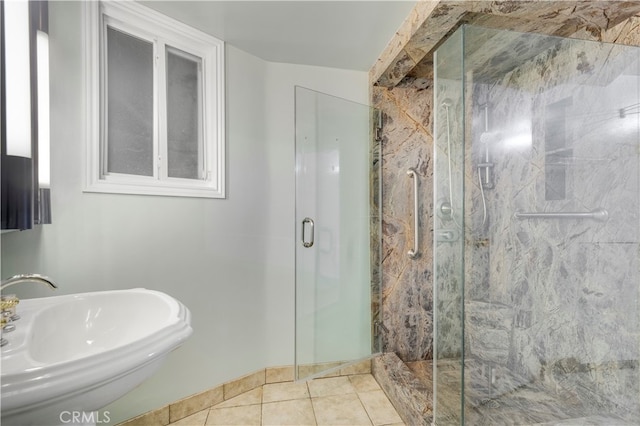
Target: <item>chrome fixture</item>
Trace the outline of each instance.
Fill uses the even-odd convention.
[[[483,183],[481,171],[481,166],[479,165],[477,171],[478,169],[479,188],[480,186],[481,197],[483,205],[483,216],[482,225],[483,227],[486,223],[488,216],[487,210],[486,197],[484,192],[484,188],[485,188]],[[487,167],[487,171],[488,173],[488,169]]]
[[[2,296],[0,303],[0,310],[2,314],[1,317],[7,320],[7,322],[19,320],[20,316],[16,314],[16,307],[19,303],[19,299],[14,295],[9,295],[7,296]],[[8,332],[13,331],[16,327],[8,323],[3,329],[3,331]]]
[[[12,322],[20,318],[16,313],[16,306],[19,302],[18,298],[14,294],[9,296],[3,296],[0,301],[0,328],[2,335],[11,332],[15,330],[15,326]],[[0,337],[0,347],[4,346],[8,343],[7,339]]]
[[[381,334],[381,330],[386,336],[389,332],[389,330],[384,324],[381,320],[376,320],[373,322],[374,330],[374,335],[377,336]]]
[[[489,131],[489,121],[488,117],[489,113],[489,106],[488,102],[483,105],[484,111],[484,131],[480,136],[480,140],[481,144],[484,144],[484,156],[481,162],[477,164],[478,180],[483,206],[483,212],[482,227],[486,224],[488,217],[486,198],[484,191],[486,189],[493,189],[494,185],[492,177],[492,171],[494,167],[494,163],[491,161],[489,145],[497,140],[500,136]]]
[[[0,319],[0,330],[1,330],[3,334],[7,325],[7,319],[3,317],[1,318]],[[0,347],[2,347],[8,344],[8,340],[3,337],[1,337],[0,340]]]
[[[590,212],[522,212],[518,211],[514,214],[514,218],[519,219],[592,219],[597,221],[604,222],[608,219],[608,211],[603,208],[598,208]]]
[[[413,179],[414,211],[414,244],[413,249],[409,250],[407,254],[411,259],[415,259],[419,253],[419,221],[418,190],[418,178],[416,170],[414,168],[410,168],[407,172],[408,176]]]
[[[448,242],[450,243],[458,241],[460,236],[460,232],[455,228],[450,229],[440,229],[435,231],[436,242]]]
[[[1,281],[0,288],[0,292],[6,288],[13,285],[25,282],[33,282],[40,283],[48,285],[52,289],[58,289],[57,285],[49,278],[45,276],[37,274],[20,274]]]
[[[438,216],[439,217],[443,220],[451,220],[452,218],[452,208],[451,204],[448,200],[444,199],[439,199],[436,206],[436,212]]]
[[[307,217],[302,221],[302,237],[301,237],[303,245],[305,248],[309,248],[313,246],[314,244],[314,222],[311,218]],[[305,234],[305,229],[307,224],[311,225],[310,226],[310,229],[311,237],[309,241],[306,241]]]
[[[484,110],[484,131],[480,136],[480,141],[484,146],[484,157],[481,162],[477,165],[479,173],[481,174],[480,184],[483,189],[492,189],[493,187],[492,175],[491,171],[495,165],[491,161],[489,145],[499,139],[500,135],[489,131],[489,122],[488,118],[489,112],[489,106],[487,102],[482,106]],[[483,173],[479,172],[483,171]]]
[[[16,307],[19,303],[19,299],[14,295],[0,296],[0,329],[3,334],[15,330],[15,326],[12,322],[19,320],[20,316],[16,312]],[[58,289],[57,285],[49,278],[45,276],[37,274],[20,274],[1,281],[0,288],[0,292],[6,288],[13,285],[26,282],[33,282],[45,284],[52,289]],[[0,347],[5,345],[9,342],[5,339],[0,337]]]

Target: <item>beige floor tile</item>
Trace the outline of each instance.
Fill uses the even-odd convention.
[[[299,376],[303,378],[315,375],[331,369],[338,368],[330,373],[326,374],[320,374],[322,378],[332,377],[336,377],[340,375],[340,371],[338,367],[344,363],[341,362],[335,362],[331,363],[323,363],[306,365],[302,365],[298,366],[298,372]]]
[[[201,426],[205,425],[209,411],[209,409],[205,409],[194,414],[172,423],[170,423],[170,426]]]
[[[300,426],[307,425],[316,425],[315,417],[311,401],[308,397],[307,399],[300,399],[267,403],[263,404],[262,409],[262,424],[271,426],[282,425],[296,425]]]
[[[355,390],[347,376],[340,377],[318,379],[308,382],[311,398],[355,393]]]
[[[309,398],[308,388],[306,383],[297,383],[290,382],[284,383],[268,384],[263,387],[263,403],[291,400],[296,399]]]
[[[358,375],[349,376],[350,381],[353,386],[357,392],[367,392],[377,390],[381,390],[380,386],[375,379],[371,374],[360,374]]]
[[[227,408],[231,407],[251,405],[260,404],[262,401],[262,387],[246,392],[230,399],[226,401],[222,402],[211,407],[212,408]]]
[[[287,367],[271,367],[266,369],[266,383],[290,382],[294,380],[294,367],[289,366]]]
[[[368,414],[373,424],[376,426],[386,425],[396,423],[402,423],[402,420],[395,409],[382,390],[377,390],[375,391],[359,393],[358,395]]]
[[[356,393],[349,394],[337,395],[324,397],[312,398],[312,402],[318,426],[327,425],[341,425],[358,426],[362,425],[371,426],[372,424]]]
[[[340,375],[345,375],[366,374],[371,374],[371,360],[365,360],[351,365],[340,370]]]
[[[356,375],[318,379],[305,383],[283,382],[266,384],[213,406],[211,409],[205,409],[171,423],[170,426],[239,425],[248,426],[257,425],[308,425],[335,426],[339,425],[360,426],[400,426],[404,424],[395,409],[371,374],[356,374]],[[167,406],[131,420],[120,426],[147,426],[151,424],[168,424],[170,407]],[[209,400],[208,396],[203,393],[172,404],[173,418],[194,408],[205,400]],[[218,397],[220,392],[216,389]]]
[[[119,424],[118,426],[137,426],[160,425],[168,425],[170,420],[169,411],[169,406],[167,406],[148,412],[129,420]]]
[[[238,379],[223,385],[224,397],[225,399],[229,399],[241,394],[257,388],[265,384],[266,378],[265,370],[261,370]]]
[[[255,405],[241,406],[226,408],[212,408],[209,413],[206,423],[207,426],[216,425],[228,425],[257,426],[261,425],[261,404]]]

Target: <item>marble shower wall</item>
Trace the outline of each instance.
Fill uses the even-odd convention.
[[[543,53],[503,75],[476,72],[471,92],[473,113],[471,129],[467,136],[472,142],[466,175],[470,206],[465,213],[471,226],[466,250],[468,259],[485,259],[484,276],[467,272],[465,294],[467,356],[487,363],[506,366],[513,375],[529,381],[539,381],[553,389],[566,389],[600,407],[635,413],[639,412],[640,372],[637,367],[640,353],[639,251],[640,233],[639,226],[640,50],[578,41],[557,42]],[[488,139],[493,164],[493,188],[485,190],[489,222],[484,228],[477,221],[483,207],[475,170]],[[609,220],[514,219],[514,212],[587,212],[601,207],[609,212]],[[480,104],[489,103],[490,137],[484,135],[484,120]],[[486,237],[488,245],[481,256],[471,240]]]
[[[388,88],[372,87],[372,105],[383,112],[383,125],[381,146],[382,176],[382,247],[381,251],[382,321],[387,331],[383,331],[383,352],[394,352],[404,361],[409,361],[432,358],[432,222],[433,150],[431,128],[431,108],[433,93],[432,88]],[[408,168],[415,168],[419,181],[419,215],[420,255],[413,260],[406,254],[413,246],[413,181],[407,174]]]
[[[540,141],[533,144],[529,154],[513,152],[494,168],[496,189],[486,191],[490,222],[482,227],[478,214],[471,214],[465,252],[467,312],[467,355],[483,353],[480,364],[503,361],[515,377],[521,373],[528,380],[540,380],[566,395],[582,394],[597,410],[616,403],[633,411],[638,399],[638,332],[633,324],[640,324],[637,302],[638,233],[625,225],[639,222],[635,216],[613,214],[617,204],[637,213],[637,170],[623,162],[639,158],[627,142],[612,144],[611,128],[593,126],[597,120],[586,118],[571,130],[589,129],[588,136],[574,148],[575,164],[567,164],[565,190],[571,199],[544,201],[544,152],[539,151]],[[489,27],[640,46],[640,2],[506,1],[471,1],[419,2],[370,72],[373,104],[387,115],[383,147],[383,297],[383,323],[391,330],[385,336],[384,350],[399,353],[405,361],[431,357],[433,297],[432,271],[427,261],[421,266],[402,257],[412,244],[410,194],[404,170],[429,157],[429,172],[433,167],[431,144],[435,112],[431,108],[433,84],[433,50],[460,24],[475,22]],[[477,79],[475,89],[467,91],[467,102],[506,101],[490,111],[491,123],[505,123],[528,112],[532,134],[544,132],[544,111],[554,101],[577,90],[559,82],[557,72],[582,70],[583,82],[602,68],[591,68],[596,56],[568,55],[551,68],[533,61],[526,52],[507,50],[509,55],[523,66],[503,74],[499,82]],[[582,222],[512,221],[509,216],[517,208],[536,210],[561,208],[582,211],[600,206],[606,207],[612,215],[606,224]],[[439,341],[439,353],[459,357],[462,327],[459,317],[462,291],[438,308],[452,312],[446,342]],[[477,140],[484,129],[478,105],[466,112],[467,136],[476,146],[466,152],[466,164],[476,164],[481,153]],[[481,202],[474,165],[466,169],[466,205],[477,211]],[[573,107],[599,106],[604,98],[608,110],[613,102],[604,95],[593,98],[575,97]],[[429,208],[424,217],[433,220],[432,195],[428,195]],[[637,95],[637,87],[613,90]],[[453,294],[463,284],[448,280]],[[431,248],[430,230],[422,245]],[[523,184],[522,191],[514,191],[514,180]],[[421,273],[429,277],[424,283],[414,278]],[[574,309],[573,319],[567,319],[566,310]],[[617,313],[607,308],[619,305]],[[422,322],[426,330],[415,329]],[[418,407],[418,417],[426,414]],[[537,90],[532,84],[543,83]]]
[[[640,31],[638,31],[640,4],[627,2],[530,2],[458,1],[452,2],[437,1],[433,2],[419,2],[370,72],[372,104],[385,114],[382,148],[382,210],[383,236],[381,281],[383,298],[381,313],[382,323],[390,330],[384,333],[384,350],[398,353],[405,360],[431,358],[433,296],[431,259],[432,253],[432,143],[433,113],[431,109],[433,84],[432,55],[433,49],[451,30],[461,23],[479,22],[492,27],[545,33],[633,45],[640,45]],[[417,167],[421,180],[421,259],[412,261],[405,255],[412,245],[412,212],[411,183],[405,173],[408,167]],[[478,233],[475,243],[484,247],[484,254],[475,256],[474,264],[489,256],[488,236]],[[487,269],[475,268],[476,282],[486,281]],[[453,351],[459,338],[453,337],[450,345]]]

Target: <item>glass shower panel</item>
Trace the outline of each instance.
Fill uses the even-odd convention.
[[[302,379],[372,355],[372,302],[370,252],[371,215],[369,206],[370,194],[369,182],[371,133],[370,128],[371,108],[300,87],[295,88],[296,125],[296,331],[295,348],[296,379]]]
[[[463,253],[455,269],[448,264],[447,248],[436,242],[436,306],[442,306],[452,299],[464,309],[462,325],[454,331],[441,327],[435,332],[439,348],[451,339],[461,339],[459,383],[445,384],[441,377],[434,380],[437,391],[436,424],[579,424],[612,425],[640,423],[640,307],[638,297],[640,276],[639,251],[640,48],[464,26],[455,37],[462,38],[461,70],[464,149],[456,154],[465,178],[458,197],[464,198]],[[462,409],[448,417],[440,401],[445,389],[462,389]],[[435,111],[438,117],[436,157],[447,148],[443,130],[444,110]],[[463,286],[455,287],[449,282],[451,270],[463,270]],[[436,61],[438,89],[448,83],[440,80],[447,64]],[[438,58],[449,54],[455,45],[446,43],[438,50]],[[436,191],[447,183],[447,174],[437,173]],[[439,356],[435,364],[441,376]]]
[[[464,330],[464,228],[465,224],[464,209],[464,140],[465,120],[463,72],[463,32],[457,31],[437,51],[434,56],[435,85],[434,90],[434,108],[436,112],[434,122],[434,198],[435,202],[434,227],[434,325],[434,359],[433,363],[434,407],[434,421],[438,424],[454,424],[463,421],[462,405],[464,392],[463,370],[464,341],[462,337]]]

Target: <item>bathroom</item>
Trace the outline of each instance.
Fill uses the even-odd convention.
[[[52,223],[29,231],[2,234],[2,278],[25,272],[40,272],[56,279],[64,293],[147,287],[171,294],[191,309],[194,332],[189,342],[170,356],[157,374],[118,402],[112,411],[116,423],[264,368],[293,365],[294,329],[294,220],[293,85],[299,85],[379,108],[384,112],[382,134],[382,264],[380,272],[382,289],[381,330],[382,352],[393,353],[406,362],[433,359],[433,217],[436,204],[433,200],[434,146],[433,72],[428,67],[430,52],[460,24],[460,19],[501,28],[636,45],[640,39],[636,26],[637,5],[611,3],[598,13],[578,10],[566,1],[543,8],[519,9],[508,2],[468,2],[464,5],[428,2],[409,4],[404,15],[397,18],[398,32],[369,73],[266,61],[226,44],[227,200],[203,200],[195,198],[147,197],[83,192],[85,153],[84,88],[82,84],[82,6],[80,2],[50,2],[49,29],[51,40],[51,71],[52,175]],[[419,187],[419,255],[413,260],[405,254],[414,244],[412,183],[405,170],[415,168]],[[400,413],[411,410],[396,402],[399,393],[412,394],[411,388],[383,387]],[[21,297],[47,296],[47,289],[24,286]],[[161,1],[157,8],[179,14],[184,7]],[[418,423],[410,413],[402,416],[406,424],[431,423],[426,412]],[[373,370],[385,370],[394,360],[373,361]],[[495,22],[483,21],[480,13],[495,15]],[[383,384],[384,373],[375,376]],[[610,22],[601,24],[603,14]]]

